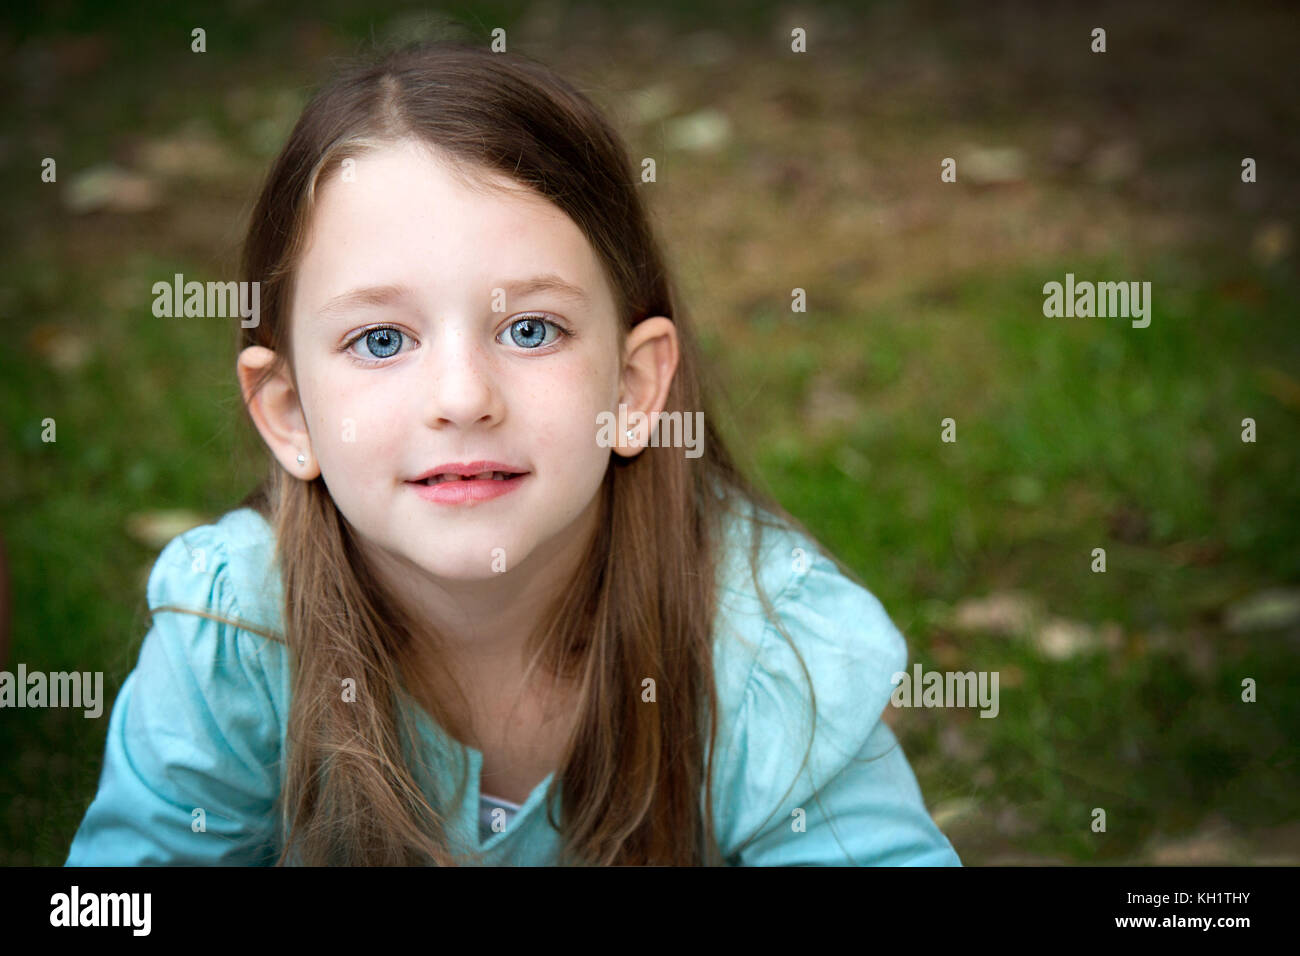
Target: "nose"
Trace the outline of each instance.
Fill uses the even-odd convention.
[[[488,346],[478,341],[472,332],[454,322],[449,322],[434,339],[427,353],[427,372],[431,384],[426,394],[425,422],[432,428],[461,427],[496,424],[502,418],[503,404]]]

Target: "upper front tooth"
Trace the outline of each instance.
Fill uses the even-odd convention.
[[[492,478],[493,472],[489,471],[486,471],[472,476],[475,479],[485,479],[489,480]]]

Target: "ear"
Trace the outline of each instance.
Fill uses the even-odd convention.
[[[636,433],[630,442],[626,434],[618,434],[614,451],[626,457],[635,457],[650,440],[649,432],[656,415],[664,410],[679,358],[679,350],[675,324],[665,316],[655,316],[639,322],[625,337],[624,362],[620,380],[620,403],[628,406],[627,421],[638,423],[631,426]],[[633,412],[640,412],[645,418],[634,418]]]
[[[295,386],[286,363],[258,390],[253,391],[257,378],[277,358],[274,352],[259,345],[243,349],[238,358],[237,371],[245,403],[258,430],[268,447],[288,473],[304,480],[311,480],[321,474],[315,460]],[[297,460],[300,455],[306,460],[302,464]]]

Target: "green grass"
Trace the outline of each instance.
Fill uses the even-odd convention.
[[[931,611],[995,589],[1019,588],[1039,594],[1053,613],[1076,620],[1123,622],[1126,650],[1051,663],[1004,637],[962,636],[956,669],[1022,671],[1024,684],[1002,691],[1000,718],[963,724],[988,745],[983,759],[997,774],[987,790],[938,752],[938,733],[954,714],[911,710],[903,719],[905,747],[920,770],[931,805],[960,795],[1018,807],[1034,824],[1021,850],[1078,861],[1129,861],[1152,834],[1190,828],[1211,808],[1242,827],[1281,824],[1293,814],[1297,771],[1285,731],[1300,715],[1288,690],[1300,677],[1294,643],[1222,633],[1215,614],[1226,601],[1268,583],[1294,582],[1299,575],[1296,414],[1260,389],[1258,367],[1287,367],[1298,340],[1286,317],[1295,310],[1298,289],[1291,275],[1250,274],[1265,296],[1251,308],[1227,301],[1214,290],[1231,278],[1203,260],[1166,258],[1140,273],[1154,277],[1155,314],[1146,330],[1112,319],[1044,319],[1041,284],[1068,271],[1061,263],[1043,263],[959,282],[956,301],[930,319],[914,294],[871,316],[839,315],[769,331],[765,351],[750,344],[724,357],[735,394],[765,396],[743,410],[732,438],[747,435],[777,496],[880,595],[926,669],[943,669],[929,653],[929,637],[943,631]],[[872,354],[887,356],[879,373],[868,358],[845,386],[862,412],[827,439],[807,441],[804,402],[812,369],[833,369]],[[1217,656],[1211,677],[1193,674],[1183,654],[1140,649],[1147,630],[1199,628],[1212,631]],[[944,362],[922,386],[900,395],[896,368],[922,366],[954,351],[970,355],[969,362]],[[1115,540],[1109,516],[1123,506],[1149,517],[1144,541]],[[1183,541],[1218,542],[1222,557],[1208,566],[1187,565],[1174,546]],[[1273,690],[1268,701],[1241,703],[1240,677],[1265,675]],[[1105,262],[1068,264],[1077,275],[1120,276],[1133,271]],[[1240,419],[1253,416],[1272,440],[1242,443]],[[1088,829],[1093,806],[1109,810],[1107,835]],[[940,442],[940,419],[957,419],[957,443]],[[1107,549],[1107,573],[1090,571],[1092,548]]]

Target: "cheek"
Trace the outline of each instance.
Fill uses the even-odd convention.
[[[608,457],[610,450],[600,448],[596,441],[598,426],[597,414],[613,407],[611,392],[616,399],[616,389],[612,389],[607,381],[609,372],[589,361],[577,360],[522,396],[529,428],[533,436],[533,447],[541,450],[557,465],[569,472],[583,472]]]
[[[386,459],[378,453],[393,442],[398,431],[392,412],[394,404],[374,388],[365,388],[346,375],[334,376],[327,385],[319,380],[312,383],[308,404],[310,411],[309,425],[315,442],[321,446],[322,463],[347,462],[352,473],[368,471]]]

